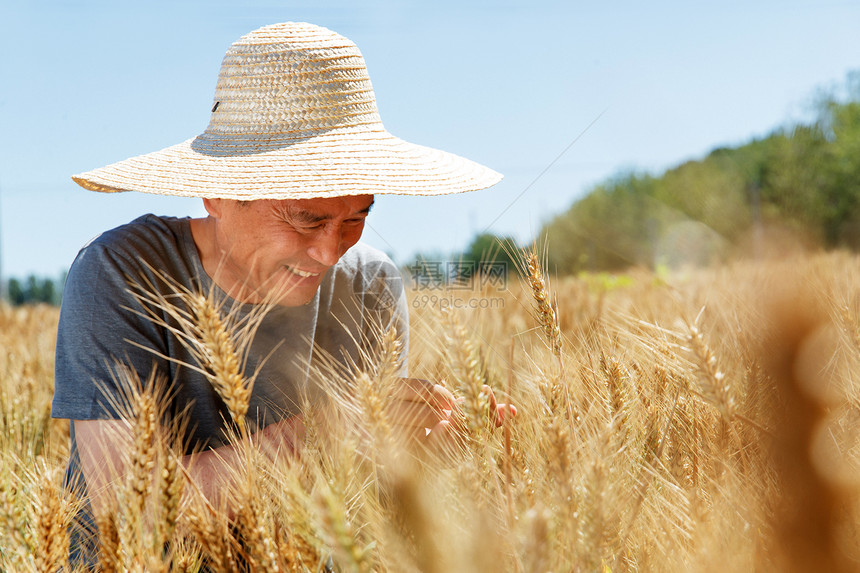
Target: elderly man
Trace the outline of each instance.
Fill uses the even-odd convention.
[[[502,178],[495,172],[458,156],[401,141],[384,130],[361,54],[352,42],[326,29],[306,24],[287,23],[264,27],[239,39],[226,53],[218,79],[209,126],[202,135],[177,145],[73,177],[86,189],[107,192],[130,191],[202,198],[208,216],[199,220],[146,216],[103,234],[82,249],[71,268],[66,285],[58,335],[53,417],[72,419],[67,483],[97,502],[115,467],[105,460],[121,435],[122,377],[116,371],[121,363],[145,378],[155,371],[169,380],[169,413],[188,415],[187,443],[192,475],[203,492],[214,499],[233,456],[227,435],[228,408],[202,372],[191,367],[195,360],[170,325],[170,316],[146,315],[133,285],[143,285],[169,300],[178,288],[220,296],[242,317],[263,303],[270,306],[251,343],[246,369],[257,372],[248,408],[249,427],[259,442],[276,450],[297,442],[301,424],[300,400],[307,383],[309,366],[323,353],[345,364],[360,363],[364,344],[373,332],[394,327],[406,343],[408,330],[405,296],[396,267],[384,254],[358,242],[377,194],[430,195],[470,191],[492,186]],[[416,436],[450,434],[446,412],[455,408],[454,397],[440,386],[404,378],[399,398],[424,409],[414,424]],[[86,535],[75,538],[72,553],[87,554]]]

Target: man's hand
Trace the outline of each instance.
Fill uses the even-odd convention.
[[[306,432],[303,415],[296,415],[289,418],[270,424],[252,436],[252,443],[271,460],[275,460],[284,457],[288,459],[298,458],[301,454],[302,446],[305,440]]]
[[[443,449],[463,442],[466,435],[465,420],[457,398],[446,387],[426,380],[405,377],[397,387],[388,414],[396,430],[402,433],[411,442],[425,442],[433,450]],[[516,415],[517,411],[516,407],[510,404],[498,404],[492,389],[485,384],[482,391],[489,399],[489,414],[494,427],[500,427],[508,419]]]

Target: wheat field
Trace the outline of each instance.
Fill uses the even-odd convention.
[[[127,419],[135,438],[127,451],[130,476],[118,487],[113,511],[99,518],[100,568],[105,571],[154,571],[241,570],[243,561],[251,571],[321,571],[330,559],[337,571],[389,572],[859,571],[857,479],[860,462],[860,389],[854,379],[860,360],[860,257],[838,253],[794,253],[774,259],[742,260],[711,268],[657,273],[634,269],[622,276],[592,275],[549,279],[534,256],[522,276],[456,290],[411,289],[410,375],[442,382],[461,398],[467,432],[455,451],[439,455],[400,447],[385,408],[397,365],[397,338],[384,332],[373,365],[342,380],[329,380],[337,416],[310,416],[301,461],[265,456],[245,434],[235,436],[245,459],[233,493],[241,508],[233,517],[200,500],[157,421],[158,400],[142,382],[133,393]],[[68,446],[68,422],[50,420],[56,308],[3,306],[0,313],[0,567],[4,571],[67,571],[67,526],[78,501],[61,487]],[[488,425],[482,384],[490,385],[501,401],[516,403],[518,415],[498,429]]]

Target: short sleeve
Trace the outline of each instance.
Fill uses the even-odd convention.
[[[123,363],[145,378],[154,368],[165,368],[153,351],[164,353],[164,337],[151,321],[142,317],[132,309],[141,308],[128,288],[127,277],[139,272],[134,263],[104,244],[95,241],[81,251],[70,269],[66,282],[58,329],[55,368],[55,390],[52,405],[52,416],[56,418],[81,419],[109,419],[119,417],[118,404],[124,403],[117,363]],[[128,341],[132,341],[150,350],[136,346]]]

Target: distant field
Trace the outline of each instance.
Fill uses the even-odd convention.
[[[329,555],[342,571],[515,571],[852,571],[860,565],[858,487],[860,453],[860,258],[841,252],[756,261],[657,276],[640,270],[618,277],[585,275],[575,278],[492,281],[458,290],[411,290],[410,371],[413,376],[443,381],[465,399],[463,409],[470,432],[458,450],[443,460],[399,448],[384,409],[396,347],[384,337],[376,366],[347,380],[327,379],[338,388],[339,416],[312,418],[302,464],[271,463],[251,446],[237,496],[245,509],[229,524],[224,514],[202,505],[155,430],[128,452],[136,467],[157,468],[120,491],[113,516],[102,521],[103,568],[194,571],[204,562],[229,571],[241,557],[256,571],[316,571]],[[0,308],[0,570],[53,570],[62,565],[67,541],[64,530],[75,501],[59,492],[68,439],[67,423],[49,419],[56,309],[46,307]],[[479,389],[484,382],[519,408],[517,419],[499,430],[486,427]],[[144,422],[143,414],[128,420],[137,432]]]

